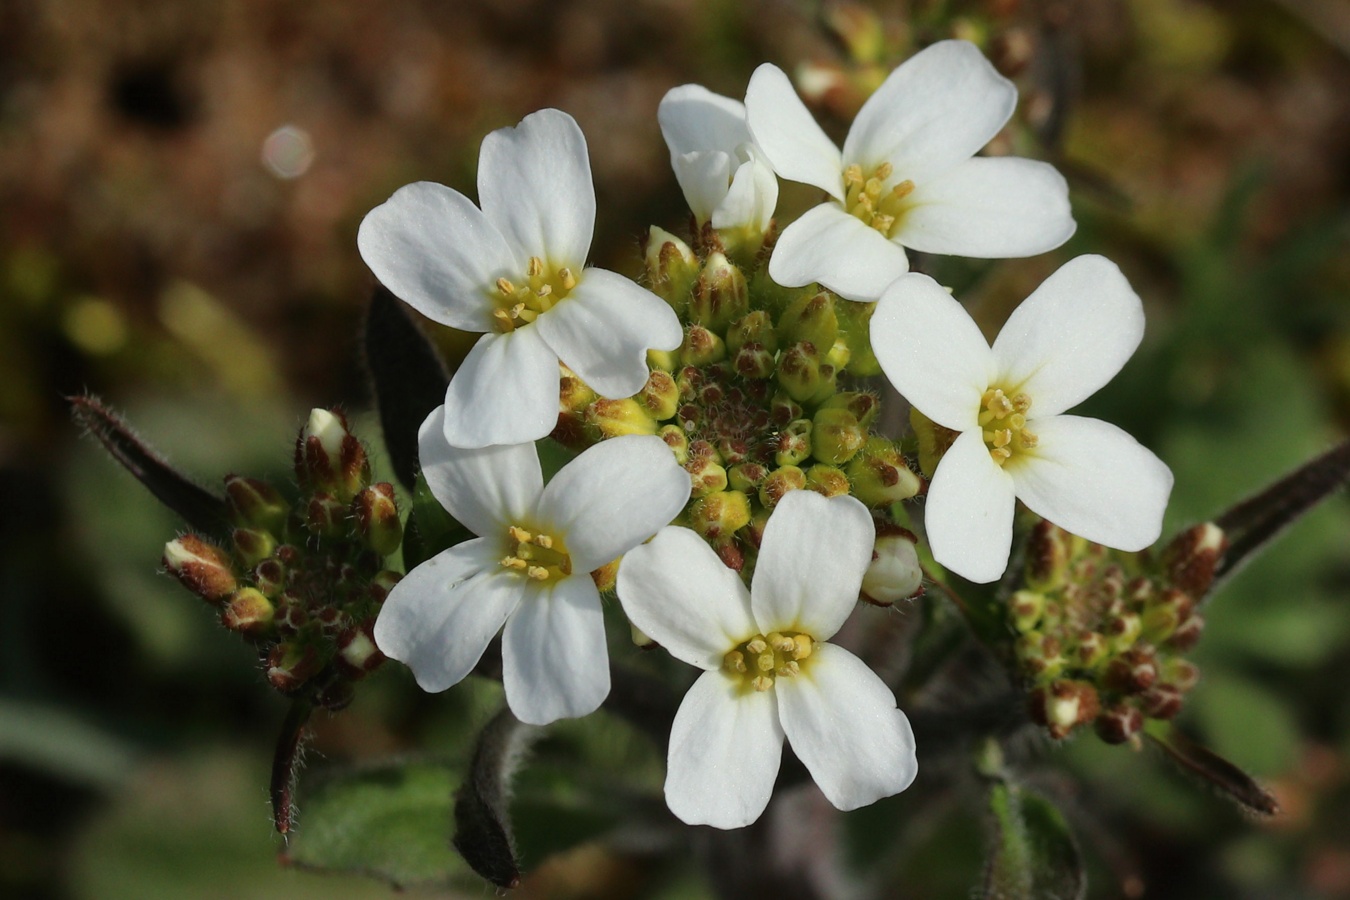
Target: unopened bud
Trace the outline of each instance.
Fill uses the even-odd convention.
[[[1107,686],[1114,691],[1125,694],[1137,694],[1149,689],[1157,680],[1158,672],[1155,658],[1153,652],[1140,648],[1136,648],[1123,653],[1108,663],[1104,675],[1104,680]]]
[[[880,606],[889,606],[900,600],[912,597],[921,592],[923,575],[914,540],[904,535],[887,535],[877,537],[874,547],[872,560],[863,576],[862,587],[863,599]]]
[[[1215,569],[1228,547],[1228,542],[1222,529],[1212,523],[1201,523],[1183,532],[1171,541],[1161,554],[1161,563],[1170,583],[1195,598],[1202,599],[1207,595],[1212,585]]]
[[[244,565],[251,568],[272,555],[277,545],[276,539],[270,531],[248,528],[236,528],[231,534],[231,539],[236,555]]]
[[[1103,634],[1111,651],[1118,653],[1126,651],[1133,647],[1142,630],[1142,624],[1139,616],[1131,612],[1123,612],[1107,620],[1103,629]]]
[[[1174,686],[1183,693],[1187,693],[1197,685],[1200,679],[1200,668],[1193,663],[1180,657],[1167,658],[1161,665],[1160,674],[1164,681]]]
[[[1070,561],[1070,539],[1069,534],[1048,521],[1042,520],[1034,525],[1027,541],[1025,579],[1026,586],[1041,591],[1053,590],[1061,585]]]
[[[319,657],[313,646],[307,643],[288,642],[279,644],[270,652],[268,660],[267,677],[272,686],[283,693],[293,693],[318,672],[320,665]]]
[[[756,493],[759,486],[767,476],[770,471],[765,466],[758,463],[748,462],[728,468],[728,485],[730,489],[750,494]]]
[[[355,532],[367,548],[382,556],[389,556],[400,546],[403,533],[392,484],[383,481],[363,490],[355,497],[352,504]]]
[[[677,462],[681,465],[685,465],[689,457],[689,440],[685,430],[674,424],[661,427],[657,432],[657,436],[661,438],[672,451]]]
[[[689,527],[706,539],[715,542],[729,537],[749,523],[751,514],[749,498],[743,492],[724,490],[701,497],[690,505],[688,515]]]
[[[780,466],[796,466],[812,455],[812,423],[805,419],[796,419],[781,429],[775,439],[775,462]]]
[[[348,507],[332,495],[320,492],[311,497],[307,505],[305,523],[309,531],[318,536],[333,538],[343,536],[346,532],[346,516]]]
[[[698,276],[699,263],[697,257],[686,243],[665,230],[652,226],[645,240],[644,257],[651,290],[670,304],[677,314],[683,315],[687,307],[692,286]]]
[[[1173,635],[1181,623],[1191,616],[1194,608],[1194,601],[1184,592],[1174,588],[1168,588],[1144,607],[1142,618],[1142,638],[1153,643],[1161,643]]]
[[[1147,690],[1140,699],[1143,713],[1149,718],[1166,720],[1174,718],[1180,711],[1184,702],[1183,693],[1174,685],[1166,683],[1159,683]]]
[[[1065,669],[1066,661],[1062,654],[1062,648],[1057,638],[1037,631],[1028,631],[1014,642],[1014,651],[1023,671],[1033,679],[1044,682],[1057,677]]]
[[[914,407],[910,408],[910,423],[917,439],[920,470],[925,478],[932,478],[938,464],[958,436],[958,432],[940,425],[927,418]]]
[[[657,423],[640,402],[631,398],[615,399],[600,398],[587,407],[586,416],[587,424],[598,431],[605,438],[609,438],[630,435],[654,435],[657,430]]]
[[[805,403],[815,396],[820,389],[823,381],[821,362],[813,344],[802,342],[791,345],[779,358],[776,375],[778,382],[789,397],[799,403]]]
[[[872,508],[878,508],[913,497],[919,492],[921,485],[919,479],[909,468],[903,456],[894,443],[882,437],[870,437],[861,450],[849,460],[846,470],[855,496],[866,505]]]
[[[847,477],[843,471],[836,467],[823,464],[817,464],[810,467],[805,471],[807,488],[826,497],[833,497],[849,493],[850,485]]]
[[[744,274],[720,252],[713,252],[708,256],[703,269],[694,285],[689,301],[688,316],[690,321],[716,332],[724,332],[732,322],[738,320],[748,312],[749,302],[748,286]]]
[[[593,570],[589,574],[597,588],[602,594],[615,590],[618,570],[622,558],[611,561]]]
[[[390,570],[382,570],[370,579],[368,587],[368,594],[375,603],[382,604],[392,589],[403,577],[400,573]]]
[[[651,372],[644,386],[636,397],[651,418],[659,422],[674,418],[680,403],[680,391],[673,376],[668,372],[657,369]]]
[[[274,556],[260,561],[254,568],[252,573],[255,586],[266,596],[270,598],[276,597],[286,586],[287,578],[287,568]]]
[[[1137,708],[1126,703],[1118,703],[1108,707],[1101,712],[1094,723],[1095,731],[1103,741],[1110,744],[1121,744],[1132,740],[1143,728],[1143,716]]]
[[[725,359],[727,354],[725,343],[721,337],[701,325],[691,325],[686,332],[685,340],[679,351],[681,363],[687,366],[701,367],[720,362]]]
[[[222,624],[228,629],[252,636],[264,635],[271,629],[275,611],[273,604],[259,589],[247,587],[236,591],[222,607],[221,618]]]
[[[297,441],[296,474],[302,486],[311,491],[330,493],[343,501],[349,500],[369,481],[369,463],[364,449],[356,438],[350,433],[344,418],[338,412],[317,408],[313,410]]]
[[[1009,600],[1009,606],[1015,630],[1021,633],[1031,631],[1040,621],[1045,608],[1046,600],[1045,596],[1038,592],[1024,589],[1016,591]]]
[[[697,498],[724,490],[727,486],[727,474],[725,469],[720,463],[714,449],[705,441],[698,441],[691,444],[688,460],[684,463],[684,467],[690,474],[693,498]]]
[[[209,603],[218,604],[233,593],[237,586],[228,553],[197,535],[189,533],[166,544],[162,560],[167,571],[173,575],[188,589]]]
[[[786,395],[780,392],[775,394],[770,401],[770,417],[772,422],[780,426],[785,426],[793,421],[803,418],[803,409],[801,405]]]
[[[769,474],[761,485],[758,494],[761,505],[767,510],[772,510],[787,492],[806,488],[806,475],[798,466],[786,465],[778,468]]]
[[[1033,703],[1040,706],[1039,712],[1033,705],[1033,717],[1044,724],[1051,736],[1057,740],[1065,737],[1079,725],[1091,722],[1098,717],[1100,702],[1096,689],[1082,681],[1063,680],[1054,682],[1033,694]]]
[[[876,420],[880,407],[880,400],[875,394],[864,392],[851,392],[838,392],[821,405],[826,408],[836,408],[845,409],[852,413],[861,428],[867,429]]]
[[[386,658],[376,645],[372,633],[374,621],[370,620],[357,627],[350,628],[342,632],[337,639],[337,660],[342,671],[348,678],[357,679],[372,671],[384,662]]]
[[[1107,645],[1101,634],[1094,631],[1085,631],[1079,634],[1077,644],[1073,652],[1073,662],[1076,667],[1088,670],[1094,670],[1105,660],[1109,653]]]
[[[775,354],[759,343],[747,343],[735,351],[732,360],[732,365],[735,371],[742,377],[749,379],[766,379],[774,374],[776,367]]]
[[[257,528],[279,535],[283,532],[290,508],[278,491],[270,485],[260,480],[231,474],[225,478],[225,498],[227,513],[232,525]]]
[[[834,344],[838,335],[838,321],[835,310],[834,298],[830,293],[822,291],[816,294],[799,297],[787,306],[779,320],[779,332],[788,343],[807,342],[822,351],[828,351]]]
[[[867,437],[866,431],[849,409],[825,406],[817,410],[812,421],[812,437],[813,455],[819,460],[835,465],[841,465],[849,461],[865,444]]]
[[[756,345],[771,355],[778,349],[778,335],[768,311],[756,310],[737,320],[728,330],[726,340],[729,351],[734,354],[747,345]]]
[[[1172,634],[1165,642],[1166,646],[1185,652],[1194,647],[1203,633],[1204,621],[1201,615],[1197,613],[1193,613],[1183,620]]]
[[[560,411],[582,414],[588,406],[599,397],[578,375],[563,366],[560,382],[560,388],[559,401]]]

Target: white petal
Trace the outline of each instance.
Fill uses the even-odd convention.
[[[380,611],[373,633],[377,645],[383,653],[406,664],[413,672],[419,685],[428,692],[442,691],[462,680],[479,661],[487,645],[518,605],[522,595],[522,583],[518,574],[504,570],[499,566],[500,541],[480,537],[448,549],[415,567],[392,589]]]
[[[658,106],[658,122],[672,157],[690,152],[714,150],[732,154],[737,147],[751,139],[744,105],[738,101],[712,92],[700,85],[686,84],[669,90]]]
[[[445,437],[453,446],[475,448],[498,444],[520,444],[543,438],[556,426],[559,409],[560,374],[555,353],[535,327],[527,326],[507,334],[485,333],[470,351],[451,380],[446,397]]]
[[[1005,571],[1010,551],[1015,500],[1013,478],[993,461],[979,430],[962,433],[942,458],[930,484],[925,509],[925,529],[934,558],[945,567],[969,580],[982,583],[997,580]]]
[[[487,136],[481,145],[478,178],[479,199],[484,213],[523,255],[540,257],[558,267],[567,266],[579,271],[588,257],[595,219],[595,197],[585,138],[572,116],[555,109],[545,109],[525,117],[517,127],[496,130]]]
[[[490,331],[493,305],[488,293],[498,278],[522,271],[523,263],[492,222],[465,196],[443,185],[423,181],[403,187],[365,216],[359,228],[357,241],[361,256],[377,277],[390,291],[431,320],[470,332]]]
[[[1117,374],[1143,339],[1145,320],[1142,304],[1117,266],[1102,256],[1091,255],[1074,258],[1055,272],[1012,313],[993,345],[1001,380],[1027,393],[1033,402],[1028,415],[1038,418],[1052,416],[1074,406],[1098,390]]]
[[[686,528],[670,526],[661,530],[652,540],[629,551],[622,560],[617,579],[618,596],[630,621],[676,658],[709,671],[719,669],[727,652],[759,631],[750,611],[750,596],[739,576],[725,565],[697,534]]]
[[[742,692],[739,685],[716,670],[702,674],[686,695],[673,721],[670,739],[665,794],[670,811],[687,824],[705,824],[724,829],[739,828],[756,821],[767,806],[780,765],[783,734],[779,721],[774,691]]]
[[[918,53],[895,70],[861,108],[845,141],[843,157],[845,164],[857,163],[869,170],[884,161],[892,162],[898,179],[912,179],[918,184],[970,157],[993,138],[1015,110],[1017,95],[1015,86],[998,73],[973,44],[963,41],[941,41]]]
[[[680,346],[684,336],[677,317],[667,303],[629,279],[608,270],[588,268],[580,274],[578,283],[569,296],[535,322],[535,326],[559,358],[601,396],[613,398],[627,397],[640,391],[650,374],[645,360],[647,349],[673,350]]]
[[[908,270],[908,261],[904,249],[835,204],[827,203],[814,207],[784,229],[772,253],[769,269],[772,279],[782,286],[797,287],[817,282],[850,300],[868,302],[876,300],[890,283]]]
[[[776,176],[761,152],[751,146],[746,146],[750,159],[740,164],[725,195],[712,214],[711,221],[714,228],[725,229],[746,227],[766,231],[775,211],[778,194],[778,184]]]
[[[423,474],[433,495],[457,520],[476,535],[496,537],[534,511],[543,487],[540,464],[533,444],[502,445],[477,449],[463,449],[450,446],[444,436],[444,406],[432,411],[419,430],[419,459]]]
[[[1017,496],[1035,513],[1069,531],[1099,544],[1134,552],[1150,545],[1160,536],[1162,519],[1173,482],[1172,472],[1157,456],[1114,425],[1096,419],[1073,416],[1055,416],[1028,422],[1028,427],[1039,439],[1035,452],[1008,461]]]
[[[817,640],[826,640],[837,631],[857,604],[862,578],[871,560],[876,529],[865,506],[849,494],[828,498],[811,491],[791,491],[777,504],[765,528],[751,587],[753,615],[762,633],[777,631],[805,632]]]
[[[706,222],[726,197],[735,164],[734,156],[720,151],[701,151],[688,153],[672,158],[672,167],[691,211],[699,222]]]
[[[897,708],[893,692],[861,660],[840,647],[826,644],[817,646],[800,676],[776,680],[780,719],[789,744],[830,802],[842,811],[856,809],[907,789],[917,773],[915,742],[907,716]]]
[[[983,158],[970,158],[931,180],[922,182],[907,198],[911,205],[894,237],[909,248],[924,252],[980,258],[1009,258],[1035,255],[1062,245],[1076,229],[1068,199],[1068,186],[1062,175],[1049,163],[1011,157]]]
[[[518,719],[529,724],[544,725],[561,718],[583,717],[598,708],[611,689],[607,648],[599,593],[589,575],[581,572],[544,588],[527,592],[503,633],[503,679],[508,704]]]
[[[669,446],[657,436],[629,435],[606,440],[587,449],[558,472],[541,493],[538,510],[539,518],[562,531],[576,572],[589,571],[610,562],[652,536],[680,513],[691,494],[689,474],[678,464]]]
[[[870,337],[873,350],[888,380],[914,407],[938,424],[961,432],[976,427],[982,398],[996,372],[993,354],[972,317],[948,292],[926,275],[911,272],[895,281],[881,297],[870,323]]]
[[[844,199],[841,155],[838,149],[816,122],[798,96],[787,76],[778,67],[765,63],[755,70],[748,85],[745,102],[750,132],[780,177],[819,187],[839,201]]]

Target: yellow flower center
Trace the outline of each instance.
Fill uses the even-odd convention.
[[[499,278],[491,295],[496,307],[493,311],[494,324],[498,332],[507,333],[531,323],[567,296],[578,282],[574,274],[567,266],[553,271],[540,257],[530,257],[523,283],[517,284],[505,278]]]
[[[1036,447],[1038,442],[1037,436],[1026,429],[1027,421],[1026,414],[1031,404],[1031,398],[1025,393],[1016,393],[1010,399],[1002,389],[991,388],[983,395],[978,420],[984,440],[994,461],[1001,467],[1016,454]]]
[[[900,181],[887,189],[884,185],[894,172],[890,162],[882,162],[868,177],[859,164],[850,165],[844,172],[846,194],[845,209],[889,239],[909,208],[906,198],[915,188],[914,183],[908,179]]]
[[[724,655],[722,670],[730,677],[738,681],[744,690],[766,691],[773,687],[777,677],[795,677],[800,673],[804,663],[811,654],[814,646],[814,639],[804,633],[787,633],[773,632],[767,635],[756,635]]]
[[[516,570],[530,579],[542,582],[559,580],[572,574],[572,563],[565,547],[561,541],[548,534],[532,532],[514,525],[507,530],[513,545],[511,552],[500,561],[503,567]]]

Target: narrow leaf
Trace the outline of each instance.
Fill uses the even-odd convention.
[[[1080,900],[1086,895],[1087,879],[1081,854],[1062,813],[1043,796],[1003,781],[998,781],[990,789],[990,807],[994,844],[985,872],[984,897],[990,900]]]
[[[180,516],[195,531],[218,536],[223,534],[226,524],[224,499],[209,492],[175,469],[161,456],[139,438],[125,421],[94,396],[85,395],[67,398],[76,424],[99,441],[109,454],[149,490],[160,502]]]
[[[539,730],[518,721],[508,708],[504,708],[488,724],[480,734],[467,777],[456,796],[454,807],[455,834],[453,844],[474,871],[498,887],[510,889],[519,885],[520,868],[510,827],[508,804],[512,777],[531,739]]]
[[[1259,493],[1239,503],[1218,517],[1215,522],[1224,532],[1230,544],[1215,569],[1215,588],[1265,546],[1321,502],[1350,481],[1350,441],[1346,441],[1297,469]]]
[[[1173,760],[1186,770],[1198,776],[1248,809],[1264,815],[1275,815],[1280,808],[1275,798],[1239,767],[1192,740],[1169,724],[1147,728],[1144,733]]]
[[[312,705],[306,701],[294,700],[283,723],[273,757],[270,785],[270,797],[272,805],[274,826],[277,832],[284,835],[290,832],[293,822],[293,811],[292,796],[305,728],[312,711]]]
[[[430,412],[443,403],[449,378],[435,349],[409,316],[403,304],[383,286],[377,286],[365,322],[364,339],[365,361],[371,380],[387,448],[395,475],[406,490],[412,490],[417,470],[417,436],[419,427]]]
[[[402,544],[405,569],[410,571],[413,567],[449,547],[475,537],[470,531],[451,516],[433,495],[419,471],[413,483],[411,507]]]

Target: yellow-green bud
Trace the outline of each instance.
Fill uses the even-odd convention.
[[[687,462],[683,466],[690,473],[692,489],[691,496],[695,498],[701,497],[724,490],[727,486],[727,474],[714,448],[707,441],[697,441],[690,445]]]
[[[352,508],[356,534],[368,548],[381,556],[389,556],[400,546],[403,534],[392,483],[382,482],[375,484],[359,493],[353,501]]]
[[[237,526],[259,528],[270,531],[277,535],[282,533],[290,510],[289,506],[276,489],[261,480],[231,474],[225,478],[226,508],[231,523]]]
[[[798,403],[804,403],[810,400],[819,392],[823,379],[820,360],[813,344],[806,342],[799,342],[788,348],[778,359],[777,380],[788,396]]]
[[[865,445],[867,434],[854,415],[846,409],[823,407],[816,411],[812,421],[812,452],[817,459],[835,465],[841,465],[849,461]]]
[[[772,510],[788,491],[803,489],[807,486],[805,474],[799,467],[791,465],[784,465],[770,473],[759,488],[758,497],[762,506],[768,510]]]
[[[666,371],[654,370],[650,374],[646,383],[635,399],[639,401],[653,420],[662,421],[673,418],[677,411],[680,403],[680,391],[673,376]]]
[[[781,426],[786,426],[789,422],[803,418],[803,409],[801,405],[779,391],[771,398],[770,407],[770,416],[772,421]]]
[[[844,472],[836,467],[823,464],[817,464],[808,468],[805,472],[807,484],[807,488],[828,497],[833,497],[848,493],[850,488],[848,479]]]
[[[688,310],[689,320],[716,332],[724,332],[733,321],[738,320],[748,312],[749,302],[748,286],[744,274],[720,252],[713,252],[708,257],[691,293]]]
[[[760,485],[770,472],[763,464],[748,462],[733,466],[728,471],[728,484],[731,489],[748,493],[756,493]]]
[[[796,466],[812,455],[812,423],[805,419],[796,419],[785,426],[777,435],[775,441],[775,462],[780,466]]]
[[[849,364],[852,358],[852,352],[846,343],[842,339],[837,339],[825,355],[823,360],[837,371],[845,369]]]
[[[683,315],[687,307],[691,289],[698,275],[699,263],[697,257],[688,245],[677,237],[658,227],[652,226],[645,240],[644,257],[651,290],[667,301],[678,315]]]
[[[917,439],[920,469],[925,478],[932,478],[938,464],[958,435],[956,431],[937,424],[919,412],[917,408],[910,407],[910,423]]]
[[[221,616],[222,624],[228,629],[252,636],[262,635],[271,630],[275,610],[273,604],[259,589],[247,587],[236,591],[222,607]]]
[[[773,375],[775,370],[775,358],[774,354],[759,344],[751,343],[742,346],[735,354],[732,361],[732,365],[736,372],[744,378],[755,379],[766,379]]]
[[[853,486],[853,494],[868,507],[877,508],[908,499],[916,495],[921,487],[918,477],[909,469],[903,456],[895,444],[884,438],[875,436],[868,439],[862,450],[849,460],[846,471]]]
[[[307,643],[287,642],[274,647],[268,658],[267,678],[274,688],[284,693],[293,693],[320,670],[321,662],[313,646]]]
[[[821,405],[825,408],[840,408],[845,409],[852,413],[861,427],[865,429],[870,427],[875,420],[880,408],[880,401],[876,395],[868,392],[839,392],[832,396]]]
[[[1045,591],[1057,589],[1062,583],[1071,559],[1071,535],[1049,522],[1042,520],[1033,527],[1027,542],[1025,573],[1025,583],[1032,589]]]
[[[737,320],[728,330],[726,340],[729,351],[734,354],[747,344],[756,344],[772,354],[778,349],[778,336],[769,313],[763,310],[755,310]]]
[[[710,542],[728,539],[738,530],[749,523],[751,515],[750,501],[746,494],[739,491],[720,491],[700,498],[690,505],[688,517],[690,527]]]
[[[278,543],[271,532],[259,529],[237,528],[230,534],[235,553],[244,566],[250,568],[272,555]]]
[[[726,345],[721,337],[701,325],[691,325],[687,330],[685,340],[680,350],[680,359],[683,365],[697,367],[705,366],[720,362],[726,358]]]
[[[1016,631],[1023,633],[1031,631],[1040,622],[1045,606],[1046,599],[1044,595],[1038,592],[1030,590],[1017,590],[1009,600],[1009,607],[1012,617],[1013,625]]]
[[[679,365],[678,349],[674,351],[654,349],[648,349],[647,354],[647,360],[649,368],[669,372],[673,372]]]
[[[683,429],[676,425],[671,424],[663,426],[657,431],[657,435],[670,447],[678,463],[683,466],[689,459],[689,438]]]
[[[657,423],[640,402],[632,398],[613,399],[599,398],[586,409],[586,423],[606,438],[628,435],[654,435],[657,431]]]
[[[786,341],[795,343],[808,342],[820,351],[827,351],[833,346],[838,335],[838,323],[833,295],[823,291],[816,294],[799,297],[787,306],[779,320],[779,331]]]
[[[343,674],[350,679],[358,679],[377,668],[386,661],[386,657],[377,647],[373,638],[373,620],[356,627],[350,628],[342,632],[337,639],[337,661]]]
[[[598,394],[592,389],[574,372],[564,366],[560,380],[559,406],[561,410],[577,413],[582,413],[593,402],[598,398]]]

